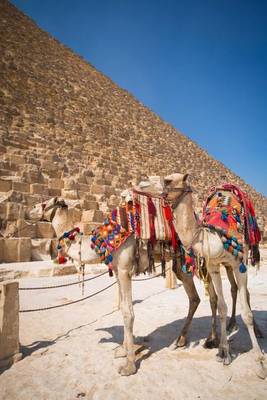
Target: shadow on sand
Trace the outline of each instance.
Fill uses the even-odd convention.
[[[162,326],[149,333],[146,337],[142,338],[136,337],[134,342],[143,346],[138,352],[139,352],[145,349],[149,351],[139,357],[138,356],[137,367],[138,369],[143,360],[151,356],[152,354],[170,346],[178,337],[185,321],[185,319],[180,319]],[[235,359],[240,354],[250,351],[252,347],[249,335],[240,315],[236,317],[238,328],[238,330],[231,334],[228,339],[230,344],[231,353]],[[188,338],[188,343],[186,347],[195,347],[199,345],[202,340],[207,338],[209,334],[209,329],[211,325],[211,317],[200,317],[193,319]],[[110,334],[110,338],[102,338],[98,343],[115,343],[119,345],[123,343],[123,326],[112,326],[108,327],[95,329],[98,331],[103,331]],[[264,338],[258,340],[261,348],[266,354],[267,350],[267,311],[253,311],[253,315],[259,326],[263,334]]]

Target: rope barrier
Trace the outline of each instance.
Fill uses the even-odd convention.
[[[150,280],[160,276],[162,276],[162,274],[160,273],[151,277],[145,278],[136,279],[132,279],[132,281],[136,281],[137,282]]]
[[[57,288],[70,286],[80,284],[83,282],[91,281],[108,273],[108,271],[106,271],[102,273],[93,277],[88,278],[83,280],[84,281],[79,281],[61,284],[59,285],[53,285],[37,287],[19,287],[19,290],[24,291],[39,290],[48,289],[52,289]],[[161,276],[161,273],[152,277],[140,279],[132,279],[132,281],[144,281],[148,280],[153,279],[156,277]],[[156,266],[157,269],[160,265],[160,264]]]
[[[74,304],[85,300],[91,298],[115,285],[118,282],[116,281],[111,284],[100,290],[92,294],[82,298],[66,303],[53,306],[44,307],[32,309],[29,309],[19,310],[20,313],[43,311],[62,307]],[[19,290],[37,290],[64,287],[82,283],[82,281],[77,281],[79,282],[74,282],[60,285],[44,286],[43,287],[19,288]],[[132,279],[132,281],[136,281],[137,282],[150,280],[158,277],[161,276],[161,273],[158,274],[151,277],[138,279]],[[86,279],[84,282],[93,280],[108,273],[108,271],[106,271],[96,276]]]
[[[66,306],[80,302],[95,296],[100,293],[115,285],[117,283],[116,281],[111,284],[100,290],[92,294],[82,298],[66,303],[58,305],[45,307],[41,308],[31,309],[27,309],[21,310],[18,312],[23,313],[32,312],[49,310]]]
[[[39,287],[19,287],[19,290],[35,290],[50,289],[63,287],[70,286],[78,284],[80,284],[83,282],[85,282],[93,280],[104,275],[108,273],[108,271],[106,271],[96,276],[89,278],[82,280],[84,281],[79,281],[75,282],[67,283],[59,285],[55,285]]]

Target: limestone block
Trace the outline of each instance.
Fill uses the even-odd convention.
[[[103,186],[94,184],[94,185],[91,186],[91,193],[94,194],[104,194],[105,192],[105,187]]]
[[[47,196],[49,195],[49,191],[46,185],[43,184],[33,183],[30,186],[30,193],[33,194],[47,195]]]
[[[64,181],[64,189],[67,190],[74,190],[78,189],[78,185],[76,181],[72,178],[65,178]]]
[[[109,200],[108,203],[108,207],[113,208],[117,207],[118,206],[120,202],[120,198],[114,195],[111,195]]]
[[[31,191],[30,190],[30,185],[27,183],[23,182],[19,182],[13,181],[12,186],[12,188],[13,190],[23,192],[23,193]]]
[[[79,224],[81,225],[79,226],[84,235],[90,235],[92,234],[92,230],[98,226],[99,226],[100,223],[96,223],[90,222],[92,223],[83,222]]]
[[[64,186],[64,181],[60,179],[54,178],[50,178],[48,181],[48,188],[51,189],[62,189]]]
[[[73,207],[69,207],[69,213],[68,211],[69,219],[75,223],[81,221],[82,215],[82,210],[79,208]]]
[[[13,362],[19,361],[22,357],[22,354],[20,353],[19,336],[19,301],[18,282],[5,282],[0,284],[0,368],[6,367],[10,366]]]
[[[49,192],[49,196],[54,197],[62,196],[61,195],[61,189],[49,188],[48,191]]]
[[[51,197],[49,196],[34,195],[28,194],[24,194],[23,197],[24,202],[26,205],[31,207],[32,206],[36,204],[36,203],[40,203],[47,198],[48,199]]]
[[[26,237],[35,238],[36,236],[36,224],[32,222],[24,220],[25,219],[18,219],[17,224],[17,230],[16,237]]]
[[[0,240],[2,248],[2,262],[26,262],[31,260],[31,239],[29,238],[0,238]]]
[[[97,222],[102,223],[104,218],[103,213],[102,211],[98,210],[87,210],[82,212],[82,217],[81,221],[84,222],[88,223],[91,222]]]
[[[87,192],[82,192],[78,191],[79,198],[84,201],[91,201],[91,200],[95,201],[95,196]]]
[[[61,196],[67,199],[70,199],[75,200],[79,198],[78,191],[76,190],[70,190],[62,189],[61,192]]]
[[[40,261],[51,260],[51,248],[52,240],[50,239],[32,239],[31,244],[32,244],[31,255],[31,260],[34,261]]]
[[[0,144],[0,153],[4,154],[5,152],[6,154],[7,149],[6,151],[6,147]]]
[[[13,181],[9,180],[0,179],[0,192],[7,192],[11,190],[12,188],[12,182]]]
[[[50,160],[41,160],[41,168],[44,169],[51,171],[56,171],[58,170],[58,166],[57,163],[49,161]]]
[[[99,206],[98,202],[89,200],[84,200],[84,202],[82,208],[86,210],[99,210]]]
[[[26,162],[26,160],[24,156],[20,155],[12,154],[13,155],[9,155],[9,159],[10,163],[17,164],[23,164],[23,166]]]
[[[24,209],[23,205],[18,203],[12,202],[7,202],[6,205],[6,219],[12,221],[17,220],[20,218],[24,218]]]
[[[41,238],[54,238],[55,236],[55,232],[53,227],[51,223],[49,222],[42,221],[38,221],[36,224],[36,236],[34,237]]]
[[[85,184],[81,183],[79,183],[78,186],[79,191],[88,192],[89,194],[90,190],[90,185]]]
[[[6,217],[6,203],[0,203],[0,217],[1,219],[5,219]]]

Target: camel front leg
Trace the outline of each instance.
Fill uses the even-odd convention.
[[[212,313],[211,324],[211,331],[208,337],[205,342],[204,347],[207,348],[214,348],[218,347],[219,343],[219,340],[217,332],[217,297],[212,280],[210,276],[208,276],[208,290],[210,305]]]
[[[123,353],[125,350],[127,360],[125,365],[120,366],[119,371],[120,374],[126,376],[134,374],[136,372],[135,357],[135,353],[133,343],[133,333],[134,313],[132,303],[132,290],[131,279],[127,270],[118,271],[118,278],[120,290],[121,302],[121,311],[123,316],[124,326],[124,341],[123,345],[122,356],[124,355]]]
[[[219,347],[219,351],[217,355],[217,360],[225,365],[231,364],[231,356],[229,350],[229,345],[227,339],[226,329],[227,311],[227,306],[224,299],[222,287],[222,282],[220,272],[220,266],[209,266],[209,272],[217,294],[218,302],[218,309],[220,318],[221,326],[221,337]]]
[[[174,350],[178,347],[183,347],[186,345],[187,341],[187,334],[195,312],[200,302],[200,299],[196,290],[195,285],[193,279],[193,277],[182,272],[177,274],[178,279],[182,281],[189,300],[189,308],[185,323],[182,329],[179,337],[171,344],[170,349]]]
[[[241,273],[237,265],[234,270],[234,275],[235,275],[238,288],[240,296],[241,308],[241,315],[244,322],[247,327],[250,337],[252,343],[253,351],[255,354],[256,367],[255,371],[258,377],[265,379],[267,376],[267,370],[264,365],[265,358],[260,348],[254,331],[253,320],[253,315],[248,302],[247,291],[247,273]]]

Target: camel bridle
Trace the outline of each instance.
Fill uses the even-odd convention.
[[[44,219],[44,214],[48,211],[52,209],[52,212],[50,216],[50,221],[48,222],[52,222],[53,219],[55,215],[57,209],[60,208],[68,208],[68,207],[64,200],[59,200],[61,201],[57,201],[53,204],[47,207],[48,208],[44,207],[43,206],[43,210],[42,219]]]
[[[183,188],[179,188],[165,187],[164,189],[165,199],[170,205],[172,209],[172,210],[176,209],[178,205],[182,200],[188,193],[192,193],[192,190],[190,186],[187,186]],[[167,197],[169,193],[173,193],[175,192],[180,192],[174,200],[170,201],[167,198]]]

